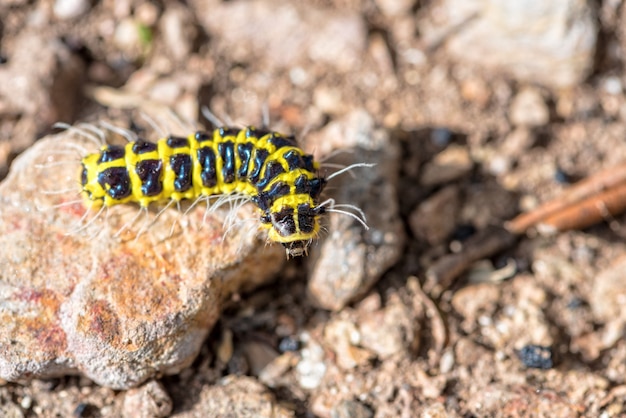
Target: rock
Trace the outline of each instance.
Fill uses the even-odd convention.
[[[503,72],[519,80],[542,84],[548,87],[558,88],[572,86],[584,80],[593,66],[598,28],[593,6],[585,0],[561,0],[549,2],[538,0],[523,2],[511,2],[507,0],[439,0],[420,19],[419,25],[427,44],[434,45],[441,43],[447,52],[461,61],[477,65],[493,72]]]
[[[597,320],[603,322],[609,322],[618,320],[622,323],[626,323],[626,277],[624,274],[626,267],[626,257],[622,257],[617,259],[614,263],[607,268],[601,271],[593,280],[593,286],[589,301],[592,312]]]
[[[172,401],[162,385],[158,382],[153,380],[137,388],[132,389],[126,392],[124,396],[123,407],[123,411],[124,417],[133,418],[156,418],[169,416],[173,406]]]
[[[268,364],[278,357],[278,353],[269,345],[267,343],[259,341],[246,341],[241,344],[241,349],[250,367],[250,373],[254,376],[259,376]]]
[[[341,402],[332,409],[331,414],[331,418],[371,418],[375,416],[372,410],[361,402],[350,400],[346,400]]]
[[[151,226],[139,236],[140,226],[132,226],[116,237],[123,225],[130,225],[138,213],[137,207],[126,205],[111,207],[106,216],[86,211],[81,201],[77,200],[79,163],[76,153],[94,149],[91,141],[66,131],[58,135],[44,138],[16,159],[7,179],[0,185],[0,310],[0,377],[11,381],[35,377],[40,378],[80,372],[102,385],[121,389],[133,387],[158,374],[173,374],[190,365],[220,313],[222,301],[233,293],[266,282],[280,267],[285,257],[282,246],[267,245],[255,229],[231,227],[226,235],[224,221],[229,211],[225,209],[208,213],[199,205],[184,216],[174,210],[167,210],[151,225],[154,213],[145,214],[137,223]],[[259,217],[255,207],[245,206],[237,213],[238,219]],[[67,160],[76,157],[76,164]]]
[[[339,319],[331,322],[325,327],[324,336],[327,346],[331,347],[335,354],[337,365],[344,370],[349,370],[367,363],[372,356],[371,352],[358,347],[361,342],[361,334],[353,322],[346,320]]]
[[[137,60],[144,54],[146,46],[146,39],[144,38],[146,27],[141,23],[132,17],[127,17],[122,20],[116,25],[112,40],[114,44],[124,55],[127,60]]]
[[[413,6],[413,2],[410,0],[376,0],[375,2],[376,4],[383,14],[389,17],[400,16],[408,14]]]
[[[36,30],[24,30],[17,37],[12,39],[12,48],[2,52],[8,53],[7,62],[0,66],[0,115],[17,120],[10,130],[12,136],[9,142],[11,148],[9,154],[18,154],[32,144],[40,133],[59,120],[73,120],[77,108],[77,104],[82,86],[84,67],[82,62],[62,43],[42,36]],[[1,142],[9,138],[0,137]],[[0,159],[0,166],[5,162]]]
[[[170,58],[177,62],[183,63],[188,57],[191,52],[193,45],[193,41],[197,34],[194,24],[194,18],[189,9],[173,4],[167,7],[160,20],[160,26],[162,33]]]
[[[54,4],[53,9],[55,16],[60,19],[72,19],[78,17],[82,15],[89,10],[91,6],[89,0],[56,0]]]
[[[416,331],[419,327],[419,323],[412,318],[409,309],[400,302],[395,301],[381,311],[376,312],[366,315],[363,320],[359,322],[359,328],[361,332],[361,345],[366,348],[374,352],[381,359],[387,358],[397,353],[408,352],[410,348],[414,346]]]
[[[325,357],[323,348],[307,334],[302,336],[302,340],[307,340],[307,344],[301,351],[301,358],[296,367],[296,374],[298,382],[303,389],[315,389],[320,385],[326,373],[327,367],[324,361],[324,357]]]
[[[528,87],[521,90],[513,99],[509,114],[511,122],[516,126],[529,127],[538,127],[546,125],[549,121],[549,110],[539,90],[535,88]]]
[[[447,147],[426,164],[424,165],[422,174],[419,182],[424,186],[436,186],[457,180],[466,176],[470,173],[473,168],[474,164],[467,147],[453,144]]]
[[[368,229],[346,214],[332,212],[328,214],[328,236],[317,245],[312,247],[309,260],[311,273],[308,288],[312,299],[323,308],[337,310],[365,293],[380,277],[384,272],[400,258],[404,239],[403,227],[398,211],[396,186],[397,182],[399,150],[396,143],[392,142],[386,132],[375,129],[372,117],[364,111],[354,111],[344,118],[330,124],[320,133],[310,135],[307,146],[323,155],[339,149],[350,150],[350,154],[344,153],[342,159],[337,158],[331,161],[347,166],[356,163],[374,163],[375,167],[360,167],[352,170],[353,178],[348,172],[336,178],[331,178],[328,187],[334,191],[329,196],[338,204],[347,204],[355,206],[364,212]],[[353,208],[337,207],[359,216],[358,211]]]
[[[259,380],[266,385],[270,387],[274,387],[278,385],[282,377],[286,374],[289,369],[297,364],[298,361],[296,352],[287,352],[275,358],[263,368],[259,375]]]
[[[416,237],[428,243],[433,246],[443,243],[452,233],[456,227],[458,214],[460,209],[460,191],[458,185],[450,185],[442,189],[431,196],[420,204],[417,209],[412,212],[409,219],[409,224],[413,233]]]
[[[270,392],[261,384],[252,378],[243,376],[228,376],[219,381],[217,385],[203,387],[199,399],[194,405],[192,409],[175,415],[181,418],[204,417],[230,417],[253,418],[287,418],[295,416],[293,412],[278,404]]]
[[[356,12],[344,12],[330,8],[326,10],[314,7],[306,2],[295,3],[267,0],[257,0],[242,2],[213,2],[209,0],[197,0],[194,5],[201,24],[216,42],[216,50],[222,50],[235,61],[242,62],[253,60],[263,60],[271,68],[289,68],[299,66],[304,62],[312,62],[328,64],[342,71],[351,71],[362,59],[366,49],[367,27],[360,14]],[[245,24],[232,24],[232,22],[245,22]]]

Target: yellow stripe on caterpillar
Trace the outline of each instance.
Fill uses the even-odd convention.
[[[115,205],[134,202],[146,209],[153,202],[161,203],[186,199],[202,199],[210,196],[240,194],[249,198],[260,208],[262,225],[268,229],[270,240],[285,245],[288,256],[303,255],[320,230],[319,219],[325,208],[317,205],[327,180],[318,174],[319,166],[310,155],[301,150],[293,137],[251,127],[242,129],[219,128],[209,132],[196,132],[185,137],[168,136],[152,143],[137,139],[123,146],[104,145],[99,152],[83,157],[80,177],[84,200],[89,207],[100,206],[109,207]]]

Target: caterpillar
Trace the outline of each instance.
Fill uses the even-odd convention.
[[[320,232],[320,216],[329,211],[343,213],[356,219],[367,228],[362,210],[350,205],[336,205],[332,198],[320,203],[320,197],[329,179],[356,166],[365,166],[369,164],[356,164],[340,170],[325,178],[320,173],[320,164],[299,147],[294,137],[250,126],[245,128],[219,127],[211,131],[198,131],[186,136],[166,136],[153,143],[134,137],[124,146],[104,144],[99,151],[84,156],[81,161],[80,177],[81,193],[86,206],[103,208],[126,203],[135,203],[145,210],[151,203],[178,202],[187,199],[202,199],[219,195],[242,196],[252,201],[259,209],[261,226],[267,230],[269,240],[284,245],[288,258],[306,255],[310,245]],[[350,207],[358,212],[360,216],[337,208],[341,206]]]

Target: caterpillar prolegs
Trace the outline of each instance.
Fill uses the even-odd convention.
[[[242,195],[250,199],[259,208],[261,226],[268,231],[269,240],[284,245],[288,257],[305,255],[311,243],[320,233],[320,217],[327,211],[339,212],[355,218],[366,227],[362,211],[350,205],[343,205],[356,211],[358,215],[337,208],[332,199],[321,202],[320,196],[330,178],[353,167],[347,167],[327,177],[320,175],[320,164],[309,154],[300,149],[294,137],[250,126],[243,129],[220,127],[210,132],[199,131],[184,137],[169,135],[154,143],[139,139],[130,140],[125,146],[102,145],[99,152],[87,155],[81,161],[80,182],[85,205],[89,207],[107,207],[127,203],[135,203],[146,209],[151,203],[179,202],[185,199],[202,199],[218,195]],[[362,167],[368,164],[355,164]]]

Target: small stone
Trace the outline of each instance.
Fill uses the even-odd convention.
[[[308,62],[323,63],[342,71],[349,71],[362,60],[366,50],[367,27],[360,13],[318,8],[307,2],[284,2],[261,0],[241,2],[225,2],[216,4],[209,0],[196,1],[197,16],[206,31],[216,42],[215,49],[223,50],[236,61],[264,60],[266,68],[292,68]],[[231,25],[224,22],[247,22],[243,25]]]
[[[475,103],[482,108],[486,107],[491,99],[491,92],[488,86],[486,81],[480,78],[472,78],[467,80],[463,80],[461,84],[461,94],[464,99],[471,102]]]
[[[153,418],[165,417],[170,415],[173,406],[172,401],[162,385],[158,382],[153,380],[137,388],[129,390],[125,393],[123,405],[123,413],[124,417]]]
[[[205,417],[287,418],[293,417],[294,413],[277,403],[274,397],[264,386],[254,379],[246,376],[227,376],[219,381],[217,385],[208,385],[203,388],[197,402],[195,402],[191,410],[180,413],[176,415],[182,418]]]
[[[415,237],[424,241],[434,246],[442,243],[452,234],[456,227],[460,206],[460,202],[459,189],[457,185],[450,185],[442,189],[421,203],[416,210],[412,212],[409,218],[409,224]]]
[[[450,416],[446,410],[446,407],[441,403],[437,402],[430,405],[426,406],[421,415],[421,418],[446,418]]]
[[[270,387],[274,387],[278,384],[281,377],[286,374],[288,370],[297,364],[298,360],[297,354],[294,352],[286,352],[275,358],[265,366],[258,376],[260,381]]]
[[[331,418],[370,418],[374,417],[374,412],[368,407],[360,402],[352,400],[344,400],[334,407],[331,411]]]
[[[250,373],[254,376],[259,376],[265,367],[278,357],[278,353],[270,346],[264,342],[252,341],[247,341],[242,344],[241,349],[250,367]]]
[[[435,156],[435,158],[424,165],[422,174],[420,179],[420,183],[425,186],[435,186],[454,181],[467,176],[473,168],[474,164],[467,147],[452,144]]]
[[[624,315],[626,311],[626,276],[624,273],[626,270],[626,257],[620,257],[611,265],[603,270],[594,277],[589,303],[595,318],[599,321],[605,322],[618,321],[622,323],[626,322]]]
[[[414,2],[411,0],[376,0],[375,2],[378,7],[384,15],[391,17],[397,16],[401,16],[406,14],[410,11],[413,6]]]
[[[20,406],[23,408],[21,409],[27,410],[31,408],[33,401],[32,397],[31,397],[27,395],[23,397],[20,403]]]
[[[314,90],[314,103],[317,108],[322,112],[330,114],[339,114],[346,110],[345,109],[346,105],[343,103],[340,90],[321,87]]]
[[[113,43],[125,54],[128,59],[136,59],[141,55],[144,46],[141,34],[141,27],[140,23],[129,17],[122,20],[116,26],[113,37]]]
[[[60,19],[72,19],[78,17],[82,15],[90,9],[91,5],[89,0],[56,0],[53,7],[53,11],[56,17]]]
[[[452,305],[454,309],[468,321],[472,322],[477,321],[480,315],[491,315],[495,311],[500,295],[500,289],[497,284],[487,283],[480,283],[475,285],[465,286],[454,293],[452,300]]]
[[[20,406],[14,403],[9,400],[4,400],[0,405],[0,416],[8,418],[23,418],[25,413],[21,410]]]
[[[410,312],[404,305],[399,302],[394,302],[381,311],[375,312],[365,316],[363,320],[359,322],[359,328],[361,331],[361,345],[366,348],[374,352],[379,358],[383,359],[415,347],[415,339],[418,323],[411,318]]]
[[[513,99],[510,110],[510,118],[512,123],[517,126],[528,127],[537,127],[546,125],[549,121],[549,110],[539,90],[535,88],[527,88],[521,90]]]
[[[180,62],[185,61],[191,52],[193,45],[193,40],[197,35],[195,27],[193,23],[193,17],[189,9],[182,7],[172,5],[168,6],[160,20],[160,26],[165,43],[169,53],[169,57],[175,61]]]
[[[508,0],[478,0],[470,2],[463,0],[443,0],[434,3],[424,12],[418,24],[427,44],[436,44],[444,39],[443,47],[452,56],[463,62],[478,65],[481,69],[511,75],[517,79],[556,88],[572,86],[584,80],[593,67],[599,20],[595,16],[593,5],[583,0],[565,0],[550,2],[539,0],[512,2]]]
[[[324,335],[327,345],[335,352],[336,356],[337,365],[344,370],[348,370],[364,364],[372,357],[371,353],[366,350],[356,347],[359,345],[361,338],[359,331],[353,323],[346,320],[334,320],[325,327]]]
[[[549,347],[534,345],[527,345],[516,353],[524,365],[529,368],[548,369],[553,368],[552,349]]]
[[[358,110],[330,124],[322,131],[309,136],[308,146],[324,154],[340,149],[352,150],[351,154],[345,153],[330,161],[345,166],[362,163],[376,164],[374,167],[360,167],[353,169],[354,179],[347,173],[329,180],[330,196],[339,204],[350,204],[363,211],[368,229],[349,215],[330,211],[327,217],[329,235],[316,246],[312,246],[309,259],[311,267],[311,274],[308,285],[310,296],[317,304],[327,309],[337,310],[364,294],[400,256],[404,237],[403,227],[398,212],[396,191],[399,151],[397,142],[391,141],[386,131],[375,129],[372,117],[364,111]],[[359,217],[358,209],[349,208],[339,208],[351,212]]]
[[[74,120],[84,79],[84,64],[67,46],[55,37],[42,36],[39,30],[24,28],[11,39],[12,49],[6,64],[0,65],[0,112],[4,115],[19,115],[11,124],[8,148],[1,147],[0,154],[8,151],[10,155],[17,155],[33,143],[40,132],[48,131],[51,125],[61,120]],[[5,142],[7,138],[4,132],[1,142]]]
[[[326,373],[327,367],[324,362],[324,350],[320,345],[313,341],[309,341],[306,347],[301,350],[301,358],[296,367],[297,378],[301,387],[305,389],[316,389],[321,383],[323,378]]]

